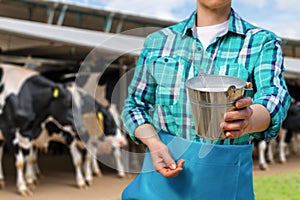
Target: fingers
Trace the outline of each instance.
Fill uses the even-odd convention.
[[[177,166],[175,162],[172,158],[167,148],[165,148],[155,152],[152,152],[152,157],[154,168],[157,170],[161,170],[159,169],[165,168],[176,169]]]
[[[176,177],[183,169],[183,167],[185,160],[179,160],[177,163],[177,167],[174,169],[168,168],[170,167],[165,167],[158,170],[156,170],[164,176],[164,177],[168,178],[172,177]]]
[[[225,133],[226,137],[231,138],[231,139],[239,137],[248,132],[249,122],[249,120],[245,119],[243,120],[239,120],[227,122],[222,122],[220,126],[221,126],[221,128]]]
[[[246,107],[246,108],[238,110],[228,112],[224,114],[224,121],[227,122],[239,120],[247,119],[251,117],[253,113],[253,109],[250,107]]]
[[[236,101],[235,106],[237,109],[241,109],[246,107],[250,107],[248,106],[252,105],[252,99],[249,97],[243,97]]]
[[[249,124],[247,120],[237,120],[233,122],[222,122],[221,125],[221,129],[224,131],[236,131],[243,130],[247,128]]]
[[[173,170],[176,169],[177,166],[175,162],[169,153],[170,152],[164,152],[163,155],[163,159],[167,166],[169,168]]]
[[[173,159],[166,145],[164,144],[160,141],[159,142],[155,142],[149,143],[148,147],[150,151],[154,168],[160,173],[164,176],[168,178],[169,177],[173,177],[178,175],[183,168],[184,160],[180,160],[176,165],[176,163]]]
[[[177,167],[183,168],[183,166],[185,162],[186,161],[182,159],[177,162]]]
[[[224,115],[224,120],[225,121],[220,124],[221,129],[225,132],[226,137],[231,138],[235,138],[239,137],[248,132],[249,126],[250,121],[249,120],[253,114],[253,110],[250,106],[252,105],[252,99],[248,97],[245,97],[240,99],[235,103],[235,106],[237,110],[226,112]]]
[[[226,137],[232,139],[240,137],[243,135],[243,131],[226,131],[225,133]]]
[[[180,172],[181,170],[182,172],[182,168],[177,168],[172,170],[172,169],[165,167],[167,168],[162,168],[159,170],[157,171],[165,177],[168,178],[172,177],[176,177]]]

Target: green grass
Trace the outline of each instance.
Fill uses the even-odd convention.
[[[257,200],[299,200],[300,198],[300,172],[292,172],[294,173],[290,173],[283,175],[278,175],[254,178],[254,188],[256,199]]]

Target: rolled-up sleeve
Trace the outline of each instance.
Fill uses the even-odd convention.
[[[152,76],[149,72],[146,65],[147,59],[147,53],[149,50],[148,46],[150,42],[150,38],[146,38],[143,49],[140,55],[135,69],[133,78],[128,89],[128,96],[125,102],[122,112],[122,118],[124,125],[130,136],[137,144],[141,142],[134,136],[134,132],[137,127],[145,123],[152,123],[152,120],[150,116],[150,113],[153,107],[155,100],[155,96],[156,84]]]
[[[254,73],[255,73],[255,83],[257,91],[254,95],[253,102],[255,104],[262,104],[267,108],[270,113],[271,119],[271,123],[269,127],[265,132],[261,133],[253,133],[254,137],[261,139],[269,139],[273,137],[276,137],[282,124],[282,123],[286,116],[290,103],[290,96],[283,76],[283,72],[285,71],[282,51],[280,45],[280,40],[274,36],[270,36],[266,38],[260,55],[257,61]]]

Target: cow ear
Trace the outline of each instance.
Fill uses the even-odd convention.
[[[103,120],[103,113],[100,111],[97,112],[97,117],[99,120]]]
[[[59,87],[54,87],[52,93],[53,98],[58,98],[59,96],[60,91]]]

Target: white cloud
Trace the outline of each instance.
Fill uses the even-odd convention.
[[[296,19],[290,19],[292,20],[287,20],[263,21],[262,21],[258,24],[262,27],[272,31],[279,36],[283,38],[294,39],[299,40],[300,38],[300,29],[297,27],[300,27],[300,21]]]
[[[268,0],[232,0],[236,3],[245,4],[243,5],[250,6],[260,8],[262,8],[268,4]],[[286,0],[281,0],[284,1]]]
[[[129,11],[138,14],[147,15],[158,18],[167,19],[178,19],[178,15],[177,17],[175,13],[171,12],[175,9],[179,10],[180,8],[184,8],[187,3],[196,3],[195,0],[184,0],[186,1],[178,0],[149,0],[145,1],[137,0],[90,0],[90,3],[99,3],[104,4],[106,8],[110,8],[125,11]]]
[[[278,10],[293,11],[297,10],[300,11],[300,7],[299,2],[300,4],[299,0],[276,0],[276,7]]]

